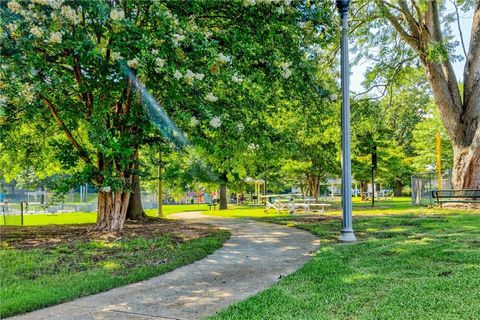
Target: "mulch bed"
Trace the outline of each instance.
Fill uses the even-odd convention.
[[[129,239],[138,237],[147,238],[152,238],[162,236],[169,236],[176,242],[182,242],[208,236],[219,230],[209,225],[199,224],[187,224],[179,221],[154,218],[148,218],[143,221],[127,221],[122,231],[117,233],[107,232],[92,232],[93,224],[63,225],[31,226],[0,226],[0,241],[2,247],[21,249],[46,248],[51,248],[60,245],[68,245],[79,242],[88,242],[94,240],[101,240],[109,242],[113,242],[122,239]]]

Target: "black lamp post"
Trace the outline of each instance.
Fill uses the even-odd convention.
[[[341,19],[341,77],[342,99],[341,115],[342,135],[342,210],[343,216],[341,233],[338,239],[343,242],[354,242],[357,240],[354,234],[352,223],[351,169],[350,115],[349,86],[349,70],[348,47],[348,12],[350,0],[337,0],[336,3]]]

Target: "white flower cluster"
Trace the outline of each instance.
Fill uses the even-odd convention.
[[[198,125],[199,124],[199,120],[194,116],[192,116],[190,120],[190,124],[189,122],[190,127],[194,127]]]
[[[34,101],[35,97],[34,90],[33,86],[28,84],[23,84],[25,85],[22,85],[21,95],[23,98],[25,103],[31,103]]]
[[[39,27],[35,26],[34,26],[30,29],[30,33],[36,37],[37,38],[41,38],[43,36],[43,32]]]
[[[18,25],[14,22],[7,24],[7,28],[10,32],[11,33],[13,34],[14,33],[18,30]]]
[[[138,58],[134,58],[132,59],[127,61],[128,68],[129,67],[133,69],[138,69],[139,65],[140,67],[140,62]]]
[[[172,35],[173,40],[172,40],[175,46],[178,46],[181,41],[185,40],[185,36],[186,35],[177,33]]]
[[[243,82],[243,78],[240,77],[236,74],[234,74],[231,78],[233,82],[238,83],[239,83]]]
[[[177,80],[179,80],[183,78],[187,84],[192,84],[194,79],[197,80],[203,80],[205,76],[203,73],[196,73],[188,69],[184,75],[180,72],[177,69],[174,74],[174,78]]]
[[[61,32],[55,32],[51,34],[50,37],[49,41],[52,43],[54,43],[58,44],[62,43],[62,36],[63,36]]]
[[[225,55],[222,53],[220,53],[217,58],[218,62],[223,63],[221,64],[226,64],[232,61],[232,58],[229,56]]]
[[[214,128],[215,129],[220,127],[222,123],[221,119],[218,117],[216,116],[212,118],[210,122],[210,126]]]
[[[110,193],[112,190],[110,186],[106,186],[104,187],[103,188],[102,186],[101,191],[106,193]]]
[[[243,3],[243,4],[245,7],[249,6],[253,6],[253,5],[265,3],[266,4],[280,4],[282,1],[280,0],[244,0]],[[292,0],[283,0],[283,2],[286,6],[289,6],[291,4]]]
[[[121,9],[119,9],[113,8],[110,13],[110,18],[114,21],[118,21],[122,20],[125,16],[125,12]]]
[[[14,13],[20,13],[20,12],[22,8],[20,4],[16,1],[14,0],[10,1],[7,4],[8,9]]]
[[[158,68],[162,68],[165,64],[165,60],[160,58],[156,58],[155,60],[155,64]]]
[[[283,78],[288,79],[292,74],[292,72],[289,67],[291,66],[291,62],[281,62],[279,65],[282,70],[282,77],[285,77]]]
[[[218,99],[219,98],[214,95],[213,94],[211,91],[210,93],[209,93],[205,96],[205,100],[211,102],[216,102]]]
[[[243,132],[245,128],[244,124],[242,122],[238,122],[236,126],[239,133]]]
[[[48,5],[54,9],[59,9],[63,3],[65,1],[63,0],[48,0],[47,3]]]
[[[74,24],[76,24],[80,21],[80,17],[74,9],[67,5],[62,5],[61,8],[61,15],[65,18],[70,21]]]
[[[179,80],[183,77],[182,73],[177,70],[176,70],[174,74],[174,78],[178,80]]]
[[[193,82],[194,76],[195,78],[195,73],[190,70],[187,70],[186,74],[184,76],[185,82],[188,84],[192,84]]]
[[[110,55],[111,58],[114,62],[122,59],[121,54],[117,52],[112,51]]]
[[[252,151],[258,149],[259,146],[253,143],[250,143],[247,147],[248,150]]]

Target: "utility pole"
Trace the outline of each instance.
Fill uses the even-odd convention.
[[[436,139],[436,149],[437,153],[436,158],[437,174],[438,180],[438,190],[441,190],[442,188],[442,173],[441,154],[441,137],[440,132],[437,132]]]
[[[340,242],[354,242],[357,240],[354,234],[352,223],[352,208],[351,185],[351,172],[350,119],[349,74],[348,41],[348,12],[350,0],[337,0],[336,3],[341,19],[341,77],[342,99],[341,115],[342,137],[342,211],[343,215],[341,232],[339,238]]]

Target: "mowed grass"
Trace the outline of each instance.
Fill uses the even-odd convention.
[[[41,214],[24,214],[24,226],[31,226],[46,225],[57,224],[74,224],[95,223],[97,215],[93,212],[83,213],[85,212],[75,212],[71,213],[63,213]],[[208,206],[204,204],[188,204],[186,205],[164,205],[163,210],[165,215],[168,215],[172,213],[190,211],[203,211],[208,210]],[[6,216],[6,225],[21,225],[20,215],[15,215],[13,216]],[[157,213],[157,209],[149,209],[145,211],[147,216],[156,217]],[[0,224],[4,224],[4,217],[0,217]]]
[[[315,256],[303,267],[293,274],[281,279],[275,286],[228,308],[210,319],[480,319],[480,211],[443,210],[422,208],[407,208],[408,204],[398,204],[406,208],[376,209],[367,216],[365,211],[373,211],[369,209],[357,210],[354,219],[354,226],[359,242],[354,244],[342,244],[337,242],[341,220],[333,214],[314,218],[290,217],[265,218],[266,221],[285,224],[307,230],[319,236],[322,244]],[[429,214],[420,214],[416,211],[425,212]],[[415,213],[403,214],[410,211]]]
[[[222,246],[223,242],[229,237],[229,233],[225,231],[218,231],[208,236],[184,242],[179,242],[167,236],[148,238],[121,239],[113,242],[98,241],[80,242],[48,248],[23,250],[19,249],[5,248],[0,251],[0,314],[1,318],[41,308],[80,297],[108,290],[115,287],[135,282],[165,273],[186,264],[191,263],[212,253]]]
[[[353,216],[376,215],[435,214],[449,214],[475,212],[467,209],[460,210],[457,208],[447,208],[441,209],[438,207],[429,208],[420,206],[412,206],[410,197],[400,197],[376,202],[374,208],[369,201],[362,202],[358,197],[353,197]],[[263,206],[229,205],[227,210],[205,210],[201,212],[204,214],[214,216],[234,218],[276,218],[291,217],[288,210],[277,211],[273,209],[266,211]],[[330,204],[322,214],[326,216],[341,217],[341,204],[336,200],[332,201],[329,197],[325,199],[320,199],[319,202]],[[300,217],[305,215],[302,211],[298,211],[296,216]]]

